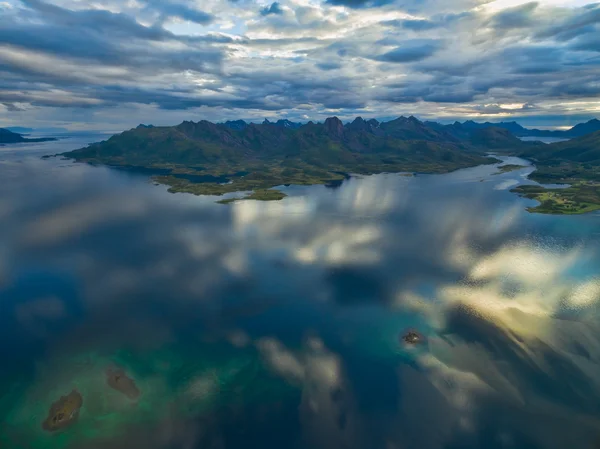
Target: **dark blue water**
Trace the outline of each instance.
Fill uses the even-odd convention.
[[[600,441],[600,340],[598,306],[600,295],[600,215],[550,216],[529,214],[524,209],[535,202],[518,198],[507,190],[525,179],[531,168],[499,175],[495,166],[471,168],[446,175],[405,176],[389,174],[350,178],[335,188],[294,186],[283,188],[289,196],[281,202],[243,201],[226,206],[213,203],[216,198],[167,193],[165,188],[118,171],[38,157],[85,145],[82,139],[3,148],[0,154],[0,349],[2,360],[0,448],[354,448],[358,449],[591,448]],[[77,387],[84,399],[79,420],[61,433],[49,434],[40,429],[51,403]],[[104,370],[110,363],[123,367],[143,392],[134,404],[106,386]],[[408,330],[417,330],[422,340],[413,347],[400,339]]]

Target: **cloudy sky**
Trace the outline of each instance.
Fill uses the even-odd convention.
[[[74,129],[100,129],[119,131],[141,123],[175,124],[185,120],[267,119],[318,120],[334,115],[346,120],[356,116],[383,118],[412,114],[424,119],[457,119],[498,120],[517,119],[528,126],[553,127],[568,126],[600,115],[600,3],[590,5],[589,0],[550,0],[531,2],[517,0],[285,0],[270,3],[261,0],[0,0],[0,126],[62,126]]]

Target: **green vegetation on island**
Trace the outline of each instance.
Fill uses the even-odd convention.
[[[47,418],[42,424],[42,428],[47,431],[52,432],[66,428],[76,421],[79,415],[79,411],[83,404],[83,396],[76,390],[72,390],[68,395],[62,396],[55,402],[50,407]]]
[[[387,122],[358,118],[344,125],[338,118],[332,117],[321,123],[300,124],[284,121],[249,124],[239,120],[216,124],[204,120],[196,123],[187,121],[172,127],[140,126],[84,148],[61,154],[79,162],[112,167],[147,174],[156,183],[168,186],[168,191],[220,196],[231,192],[244,192],[245,196],[232,197],[217,202],[224,204],[247,199],[268,201],[281,199],[286,196],[275,188],[282,185],[340,184],[350,173],[361,175],[383,173],[445,173],[468,167],[499,162],[495,158],[486,156],[486,152],[515,155],[532,161],[537,169],[528,177],[543,184],[571,184],[567,189],[547,189],[542,186],[522,186],[512,191],[538,200],[543,204],[529,210],[544,213],[583,213],[600,208],[600,198],[596,187],[600,179],[600,132],[595,132],[563,142],[546,145],[540,142],[524,142],[513,135],[520,129],[516,123],[499,124],[466,122],[449,125],[420,121],[413,117],[403,117]],[[526,167],[514,164],[498,166],[498,175]],[[595,129],[596,120],[577,128],[577,133]]]
[[[600,209],[600,132],[595,132],[572,140],[527,149],[514,153],[520,157],[527,158],[535,163],[536,169],[528,178],[543,184],[570,184],[567,188],[552,189],[541,186],[521,186],[511,190],[522,196],[539,201],[540,205],[527,209],[532,212],[554,214],[578,214],[585,213]]]
[[[600,183],[580,182],[580,183],[564,188],[549,189],[539,185],[526,185],[517,187],[511,190],[511,191],[527,198],[536,200],[541,203],[537,206],[526,209],[531,212],[551,214],[580,214],[589,212],[600,209]]]
[[[321,124],[309,123],[296,128],[284,127],[268,122],[234,129],[206,121],[188,122],[172,127],[140,126],[84,148],[62,154],[77,161],[98,165],[107,165],[148,174],[155,182],[169,186],[169,192],[184,192],[199,195],[221,195],[232,192],[255,192],[242,199],[273,200],[284,198],[284,194],[271,188],[290,184],[303,185],[326,184],[347,179],[347,173],[368,174],[391,172],[446,173],[462,168],[499,162],[494,158],[483,155],[480,147],[429,127],[413,117],[401,118],[385,123],[359,118],[345,125],[334,116]],[[230,203],[232,199],[220,202]]]
[[[234,197],[221,200],[217,201],[217,203],[222,204],[229,204],[241,200],[248,200],[271,201],[277,201],[282,199],[286,197],[286,194],[278,190],[274,189],[258,189],[243,197]]]
[[[507,164],[498,167],[498,172],[494,173],[497,174],[502,174],[522,169],[522,168],[526,168],[528,166],[513,164]]]

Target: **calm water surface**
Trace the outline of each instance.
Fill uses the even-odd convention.
[[[138,175],[38,157],[80,147],[105,136],[79,136],[53,143],[0,147],[0,447],[12,449],[178,448],[419,449],[531,448],[590,449],[600,447],[600,215],[550,216],[529,214],[524,209],[535,202],[518,198],[507,190],[526,180],[533,167],[498,175],[496,166],[475,167],[446,175],[408,177],[390,174],[352,178],[336,188],[285,186],[289,197],[279,202],[241,202],[226,206],[213,203],[215,198],[169,193]],[[52,403],[76,388],[84,398],[78,421],[65,430],[49,434],[41,428]],[[137,402],[108,387],[104,371],[113,364],[122,367],[142,392]],[[410,328],[422,333],[422,343],[410,348],[399,338]]]

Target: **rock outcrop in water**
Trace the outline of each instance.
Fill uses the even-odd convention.
[[[423,342],[423,337],[417,332],[413,330],[406,332],[401,338],[404,343],[412,346],[415,345],[419,344]]]
[[[140,395],[140,391],[137,387],[134,380],[127,376],[125,372],[122,368],[110,367],[106,369],[107,383],[110,387],[124,394],[130,399],[134,400],[138,399]]]
[[[79,415],[79,411],[83,404],[83,396],[74,388],[68,395],[59,397],[61,398],[53,403],[49,411],[48,416],[42,425],[43,429],[50,432],[65,428],[69,426],[76,421]]]

